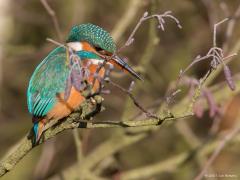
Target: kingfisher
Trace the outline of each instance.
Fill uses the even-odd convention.
[[[98,70],[99,63],[104,63],[106,60],[105,56],[111,58],[106,62],[117,68],[129,73],[138,79],[142,79],[123,59],[116,54],[116,45],[113,39],[107,31],[96,25],[88,23],[86,24],[76,25],[71,29],[66,41],[66,47],[62,46],[57,47],[49,53],[35,69],[30,79],[27,92],[27,101],[28,109],[32,117],[34,138],[34,142],[38,142],[40,140],[42,133],[46,130],[45,128],[47,123],[52,120],[59,120],[65,117],[78,108],[85,99],[80,89],[75,86],[71,86],[67,98],[65,97],[65,93],[69,75],[71,72],[71,67],[68,65],[71,64],[70,57],[71,53],[67,47],[74,51],[74,54],[79,57],[77,61],[88,69],[90,73],[87,79],[87,83],[92,85],[92,91],[97,92],[100,87],[100,80],[95,78],[94,74],[98,71],[98,74],[102,78],[104,77],[105,69],[104,67]],[[82,76],[77,76],[78,80],[81,80]]]

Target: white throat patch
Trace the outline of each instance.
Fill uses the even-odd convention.
[[[83,46],[81,42],[70,42],[66,44],[71,48],[76,51],[80,51],[83,50]]]
[[[104,61],[105,60],[95,59],[88,59],[90,60],[92,64],[97,65],[100,63],[103,63]]]

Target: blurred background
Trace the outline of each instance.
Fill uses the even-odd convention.
[[[28,82],[34,69],[41,61],[55,46],[46,41],[47,37],[63,42],[72,26],[78,24],[89,22],[101,26],[112,34],[118,46],[122,46],[144,12],[161,13],[171,10],[174,16],[178,18],[183,28],[179,29],[172,20],[166,20],[165,31],[158,29],[154,20],[144,22],[136,34],[134,43],[121,52],[122,56],[127,57],[129,62],[144,78],[145,82],[136,82],[134,93],[143,106],[148,107],[155,111],[160,107],[172,82],[176,80],[181,69],[184,69],[198,54],[205,55],[212,46],[212,33],[213,25],[226,17],[233,17],[235,25],[230,37],[226,36],[228,22],[219,28],[217,39],[218,46],[224,46],[227,54],[233,50],[239,50],[240,34],[239,16],[234,16],[240,8],[239,0],[226,1],[228,0],[173,0],[169,1],[161,0],[100,0],[68,0],[48,0],[49,6],[54,10],[59,24],[63,40],[59,40],[51,18],[41,2],[34,0],[0,0],[0,137],[0,152],[1,158],[15,144],[21,139],[32,126],[31,117],[27,110],[26,93]],[[2,180],[23,179],[84,179],[79,170],[83,167],[89,155],[101,152],[99,147],[106,148],[106,152],[112,149],[112,153],[107,154],[89,169],[92,176],[86,177],[85,179],[96,179],[100,177],[110,179],[131,179],[128,172],[139,174],[143,173],[148,176],[136,176],[135,179],[193,179],[201,170],[215,147],[210,147],[208,140],[209,136],[212,142],[223,133],[233,127],[237,121],[240,102],[240,97],[237,90],[233,93],[229,90],[224,91],[224,98],[219,98],[223,92],[216,93],[228,85],[224,82],[224,76],[222,72],[209,83],[209,89],[213,88],[213,95],[218,95],[214,102],[219,109],[217,113],[209,115],[207,100],[202,98],[198,105],[198,117],[192,117],[167,123],[160,128],[142,132],[128,132],[122,129],[80,129],[78,133],[82,141],[81,155],[84,160],[77,161],[77,152],[72,130],[65,131],[49,141],[35,148],[10,172],[4,176]],[[104,96],[104,106],[106,110],[94,118],[98,120],[117,120],[130,119],[140,112],[129,100],[125,94],[113,87],[107,86],[111,90],[111,94]],[[209,174],[228,174],[235,175],[240,178],[240,149],[239,141],[233,141],[216,159],[209,169]],[[188,77],[200,78],[209,68],[209,61],[205,61],[191,68],[187,73]],[[112,76],[114,81],[127,88],[132,78],[115,71]],[[182,93],[176,96],[171,104],[172,107],[187,96],[190,85],[186,84]],[[239,55],[230,64],[232,74],[237,74],[239,70]],[[149,167],[147,169],[133,172],[142,167]],[[120,144],[118,149],[115,144]],[[216,129],[216,122],[219,122]],[[211,139],[211,134],[215,135]]]

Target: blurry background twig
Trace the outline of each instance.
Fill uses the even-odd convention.
[[[54,27],[56,31],[58,38],[61,42],[62,39],[62,34],[60,28],[59,22],[55,12],[50,6],[47,1],[48,0],[40,0],[42,4],[48,13],[51,18],[53,22]]]
[[[216,148],[213,153],[210,157],[209,159],[202,170],[199,174],[195,179],[195,180],[199,180],[203,178],[206,174],[208,169],[216,158],[218,157],[220,153],[227,144],[230,141],[240,132],[240,128],[239,125],[237,126],[231,130],[228,134],[224,135],[223,139],[219,142],[219,144]]]

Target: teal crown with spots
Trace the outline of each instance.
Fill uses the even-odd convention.
[[[70,32],[68,37],[67,42],[74,42],[85,41],[96,47],[100,48],[107,51],[111,53],[114,53],[116,50],[116,45],[113,40],[109,33],[100,27],[89,23],[88,24],[84,24],[78,25],[73,27]]]

